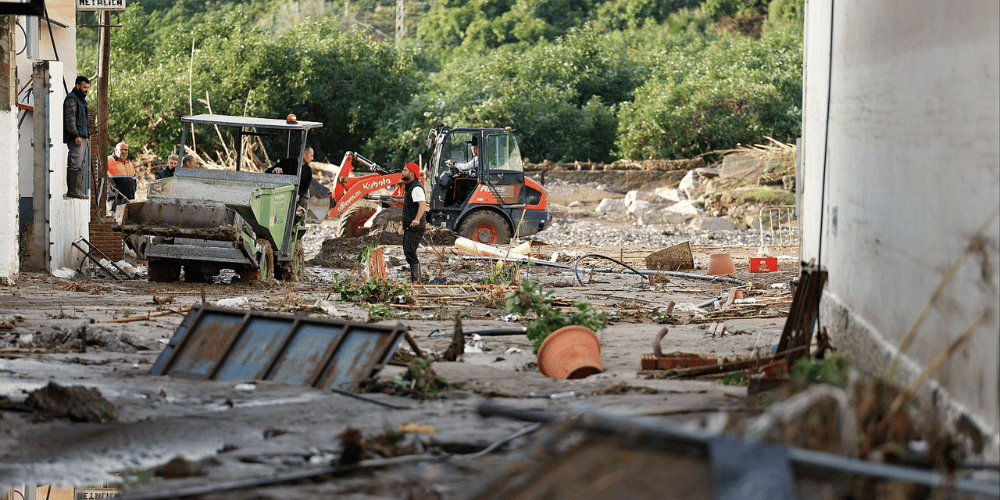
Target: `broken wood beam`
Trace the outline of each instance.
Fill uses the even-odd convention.
[[[174,310],[169,310],[161,311],[140,316],[129,316],[131,317],[113,319],[109,320],[95,321],[95,323],[126,323],[147,320],[156,317],[165,316],[171,314],[184,314],[191,310],[190,306]]]

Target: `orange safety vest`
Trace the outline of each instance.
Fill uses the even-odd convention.
[[[132,162],[128,160],[117,160],[113,155],[108,157],[108,176],[124,176],[135,177],[135,171]]]

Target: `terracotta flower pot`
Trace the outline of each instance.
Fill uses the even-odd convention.
[[[721,276],[734,274],[736,270],[730,254],[727,253],[711,254],[708,269],[708,275],[719,275]]]
[[[574,379],[583,378],[603,371],[600,355],[600,346],[598,337],[591,329],[578,325],[569,325],[552,332],[543,342],[538,350],[537,361],[539,369],[544,375],[556,379]]]

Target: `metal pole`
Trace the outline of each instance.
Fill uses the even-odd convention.
[[[109,134],[108,130],[109,110],[110,55],[110,11],[104,11],[100,36],[100,43],[97,120],[98,158],[99,179],[106,180],[108,171],[107,156],[109,149]],[[97,213],[99,217],[106,215],[107,195],[106,190],[97,194]],[[94,182],[93,186],[101,183]]]

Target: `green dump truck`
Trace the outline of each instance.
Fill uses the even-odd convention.
[[[215,276],[225,269],[233,270],[245,280],[262,281],[274,278],[294,282],[301,278],[304,266],[304,253],[299,241],[306,231],[304,208],[298,199],[300,176],[243,171],[242,155],[238,155],[234,171],[176,167],[174,176],[157,180],[149,186],[147,200],[129,203],[125,208],[120,225],[123,236],[141,259],[148,261],[149,281],[166,282],[179,280],[183,269],[185,282],[202,282]],[[244,138],[248,136],[276,136],[288,140],[283,155],[302,159],[309,131],[323,126],[318,122],[286,120],[218,115],[195,115],[182,118],[181,151],[186,151],[185,146],[188,131],[198,125],[217,127],[235,127],[236,151],[243,151]],[[212,133],[212,128],[205,127],[204,133]]]

